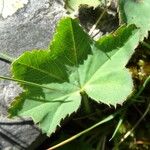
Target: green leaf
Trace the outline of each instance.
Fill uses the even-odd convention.
[[[76,111],[79,107],[81,102],[81,98],[79,93],[79,89],[72,85],[67,83],[62,83],[64,84],[49,84],[45,85],[46,87],[47,88],[43,88],[43,92],[40,97],[35,92],[39,93],[38,88],[37,91],[34,88],[34,93],[27,92],[24,92],[18,97],[15,99],[17,100],[12,103],[12,107],[9,109],[9,113],[13,116],[16,115],[21,116],[25,116],[32,117],[33,121],[36,123],[38,123],[44,133],[48,133],[46,134],[49,135],[55,131],[57,126],[60,126],[60,121],[68,115],[69,115]]]
[[[82,87],[82,90],[86,92],[91,98],[98,102],[102,102],[106,104],[117,105],[115,104],[124,102],[129,94],[131,94],[133,89],[133,85],[131,76],[129,72],[125,67],[129,59],[134,52],[134,50],[137,46],[139,42],[139,34],[138,30],[136,30],[134,25],[132,25],[127,28],[125,27],[120,28],[117,32],[114,33],[104,37],[97,42],[93,47],[93,54],[89,56],[87,60],[85,61],[84,65],[81,65],[79,69],[80,79]]]
[[[87,5],[91,7],[96,7],[101,4],[102,4],[102,1],[104,5],[104,0],[91,0],[93,1],[89,0],[65,0],[66,6],[65,4],[66,9],[70,12],[74,11],[78,11],[79,7],[82,5]]]
[[[45,132],[49,135],[54,132],[56,128],[59,124],[61,120],[75,111],[79,108],[81,100],[79,92],[79,82],[68,83],[70,73],[75,70],[76,66],[77,68],[80,62],[81,65],[91,51],[90,45],[91,41],[90,37],[85,33],[75,20],[67,18],[61,20],[57,27],[56,33],[52,42],[50,45],[48,50],[34,50],[30,52],[26,52],[13,62],[12,67],[13,78],[26,81],[32,84],[20,84],[26,91],[18,97],[12,104],[9,110],[11,116],[31,116],[34,122],[39,124],[44,132]],[[39,86],[33,86],[32,83],[37,83],[35,84]]]
[[[116,32],[104,37],[96,42],[92,41],[88,35],[83,30],[76,21],[70,18],[63,18],[58,25],[54,37],[54,38],[48,49],[49,50],[37,50],[26,52],[13,62],[12,65],[13,80],[18,81],[24,90],[11,105],[9,112],[11,116],[25,116],[32,117],[35,123],[39,124],[43,132],[47,133],[48,136],[55,131],[60,124],[61,120],[68,116],[79,108],[81,103],[81,94],[85,92],[93,99],[98,102],[102,102],[108,104],[115,105],[124,101],[131,94],[133,87],[132,79],[130,73],[125,67],[126,64],[133,53],[139,41],[139,33],[135,26],[131,25],[127,27],[123,26]]]
[[[62,19],[59,23],[54,37],[48,49],[48,51],[40,50],[34,50],[30,52],[26,52],[22,55],[17,60],[13,62],[12,66],[13,68],[12,70],[14,78],[21,79],[26,81],[30,81],[41,84],[42,83],[49,83],[54,82],[61,83],[67,81],[68,81],[68,71],[66,66],[72,66],[76,67],[81,63],[87,58],[87,56],[91,51],[90,45],[91,41],[90,37],[88,36],[78,24],[78,22],[69,18],[65,18],[67,19]]]
[[[149,0],[119,0],[119,5],[120,19],[122,23],[133,24],[137,25],[136,26],[140,28],[141,32],[140,36],[140,40],[143,40],[145,36],[146,37],[148,36],[148,32],[150,29],[150,14],[149,12],[150,8],[150,4]]]

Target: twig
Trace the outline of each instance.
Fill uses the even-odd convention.
[[[9,63],[11,63],[16,59],[12,57],[2,53],[0,53],[0,59]]]
[[[108,7],[105,0],[105,3],[106,7],[105,7],[103,12],[102,13],[99,17],[95,24],[93,25],[89,32],[89,35],[92,35],[93,32],[96,28],[98,24],[106,12],[109,6]],[[112,0],[109,2],[111,3]]]
[[[115,113],[114,114],[107,117],[101,121],[92,126],[81,132],[75,135],[70,138],[68,138],[68,139],[63,141],[56,145],[51,147],[48,149],[46,150],[53,150],[66,144],[72,141],[86,133],[92,130],[102,124],[107,122],[111,120],[119,113],[121,112],[119,111]]]
[[[140,123],[144,118],[146,116],[150,109],[150,102],[147,108],[142,116],[133,127],[132,129],[125,134],[121,140],[118,145],[119,145],[130,135],[133,131]]]

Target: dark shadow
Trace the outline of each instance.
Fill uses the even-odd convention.
[[[0,58],[0,61],[2,61],[6,63],[11,64],[11,61],[10,61],[6,59]]]
[[[34,124],[32,120],[26,120],[16,121],[10,120],[12,121],[2,122],[0,120],[0,126],[3,125],[33,125]]]

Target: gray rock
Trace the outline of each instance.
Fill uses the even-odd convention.
[[[44,49],[48,47],[49,42],[52,37],[56,23],[64,13],[62,0],[29,0],[28,4],[24,6],[24,7],[20,9],[14,14],[5,19],[1,15],[0,22],[0,53],[4,53],[14,58],[18,57],[22,53],[27,50],[38,49]],[[33,125],[33,123],[30,119],[20,118],[9,120],[11,119],[7,119],[7,109],[10,103],[13,99],[21,90],[15,83],[8,81],[0,80],[0,149],[5,150],[29,149],[33,149],[40,144],[39,140],[43,140],[43,138],[38,139],[41,137],[41,133],[37,127]],[[10,76],[10,64],[0,60],[0,75],[6,76]],[[36,143],[37,139],[39,141]]]

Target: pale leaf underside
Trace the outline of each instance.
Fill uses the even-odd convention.
[[[135,49],[139,41],[139,33],[137,28],[133,25],[127,27],[123,26],[114,33],[106,36],[96,42],[92,41],[88,35],[84,32],[77,22],[69,18],[63,18],[60,22],[56,30],[56,33],[52,42],[48,50],[43,50],[28,52],[26,52],[13,62],[12,67],[12,71],[14,79],[22,80],[36,84],[37,85],[29,84],[20,84],[25,90],[11,105],[9,112],[11,116],[25,116],[32,117],[35,123],[39,124],[43,132],[47,133],[48,136],[55,131],[60,124],[61,120],[72,113],[77,111],[81,103],[81,97],[80,93],[85,92],[94,100],[98,102],[102,102],[109,105],[115,105],[118,103],[122,103],[131,94],[133,87],[132,78],[125,66]]]

